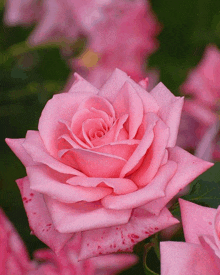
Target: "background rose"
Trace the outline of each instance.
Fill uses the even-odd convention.
[[[8,144],[25,165],[27,172],[27,177],[17,181],[21,192],[25,208],[34,234],[57,252],[72,237],[74,232],[82,231],[80,258],[124,250],[130,252],[135,243],[164,228],[178,222],[164,206],[183,188],[196,177],[212,165],[193,156],[180,148],[175,146],[183,100],[183,98],[175,97],[161,82],[149,93],[129,78],[126,74],[117,69],[99,91],[77,74],[75,82],[68,93],[56,95],[47,103],[42,113],[39,123],[39,131],[28,131],[25,139],[7,140]]]
[[[218,275],[220,272],[220,218],[220,208],[216,209],[205,207],[180,199],[181,214],[184,233],[186,243],[180,242],[160,242],[161,254],[161,275],[182,274],[187,274],[191,275],[198,274],[203,274]]]

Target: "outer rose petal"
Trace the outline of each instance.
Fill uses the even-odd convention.
[[[172,161],[168,161],[165,165],[160,168],[156,176],[155,177],[150,184],[134,192],[119,196],[111,195],[104,197],[101,201],[103,205],[105,208],[116,209],[129,209],[138,207],[156,199],[165,196],[165,192],[164,191],[166,187],[167,184],[173,176],[175,172],[177,167],[176,163]]]
[[[59,232],[64,233],[83,231],[93,229],[112,226],[127,223],[129,219],[131,214],[131,210],[117,210],[105,209],[98,203],[85,203],[85,202],[73,204],[67,204],[61,203],[46,196],[45,197],[46,203],[51,214],[55,227]]]
[[[28,131],[26,135],[26,139],[22,145],[28,154],[29,155],[30,155],[34,162],[37,162],[45,164],[51,168],[59,172],[66,174],[71,174],[81,176],[83,176],[83,173],[71,167],[64,164],[60,161],[49,155],[45,148],[42,140],[40,136],[38,131]],[[30,166],[30,165],[31,164],[27,165]]]
[[[210,256],[201,246],[194,244],[179,242],[160,242],[161,260],[161,275],[186,275],[184,274],[193,275],[207,274],[214,275],[219,275],[219,270],[215,264],[214,260]]]
[[[69,90],[66,92],[73,93],[90,93],[88,94],[92,93],[94,95],[98,94],[99,91],[91,84],[78,74],[76,73],[74,73],[74,81],[71,86]]]
[[[158,214],[163,207],[181,190],[189,183],[195,179],[198,176],[204,172],[214,164],[202,160],[197,158],[181,148],[176,146],[172,148],[168,148],[169,157],[168,159],[176,162],[178,166],[175,174],[171,180],[168,184],[166,190],[165,189],[166,196],[157,200],[150,202],[147,206],[148,211],[152,213]]]
[[[81,92],[83,93],[76,93],[70,92],[72,93],[65,93],[54,95],[52,99],[48,101],[42,112],[41,116],[39,120],[39,124],[38,126],[40,135],[43,141],[45,146],[48,151],[52,156],[57,157],[58,150],[57,146],[58,138],[64,134],[68,133],[65,125],[59,122],[64,120],[71,121],[73,115],[76,111],[81,101],[90,96],[94,93]]]
[[[12,139],[6,138],[5,140],[7,144],[18,158],[21,160],[22,164],[26,167],[31,165],[35,165],[36,164],[30,156],[25,150],[22,145],[25,140],[24,138],[18,139]]]
[[[160,108],[158,115],[160,116],[167,126],[169,126],[170,130],[170,136],[168,144],[169,148],[175,146],[178,132],[181,114],[184,101],[184,98],[176,97],[165,87],[163,83],[160,82],[155,88],[150,91],[150,93],[156,100]]]
[[[80,260],[84,259],[98,255],[117,252],[126,251],[132,251],[133,246],[137,243],[163,229],[179,222],[178,220],[173,217],[169,211],[165,208],[162,210],[159,216],[152,215],[147,211],[146,211],[144,205],[143,207],[139,207],[133,210],[132,216],[127,224],[121,225],[100,229],[86,231],[82,232],[82,239],[81,248],[79,256]]]
[[[194,243],[196,244],[200,244],[199,237],[202,235],[214,235],[213,224],[214,219],[217,212],[217,210],[212,208],[206,207],[201,206],[184,200],[183,199],[179,199],[179,200],[181,211],[182,222],[183,226],[184,234],[186,242]]]
[[[74,234],[62,234],[56,231],[55,229],[47,208],[45,204],[43,196],[37,192],[31,190],[29,186],[29,182],[26,176],[25,178],[17,180],[17,183],[20,190],[24,205],[28,218],[29,224],[33,234],[35,234],[40,240],[48,245],[52,249],[57,253]],[[34,228],[34,233],[33,231]]]
[[[73,203],[81,201],[86,201],[88,202],[97,201],[108,195],[112,193],[112,189],[107,187],[88,188],[81,186],[72,186],[63,182],[58,181],[59,175],[55,178],[55,171],[51,170],[45,166],[41,165],[33,166],[26,168],[27,172],[28,178],[30,182],[30,187],[31,189],[49,196],[54,199],[58,200],[65,203]],[[85,177],[80,177],[82,181]]]
[[[136,92],[136,90],[128,83],[130,82],[125,82],[125,83],[122,87],[117,95],[116,99],[113,102],[113,106],[116,112],[116,115],[118,118],[125,114],[129,114],[129,127],[128,125],[129,133],[129,139],[133,139],[135,136],[139,127],[142,122],[143,118],[143,105],[142,101]]]
[[[127,74],[122,71],[118,69],[115,69],[113,73],[102,87],[99,92],[99,95],[104,97],[107,99],[111,102],[115,99],[118,93],[124,84],[127,82],[135,89],[139,96],[142,100],[145,113],[149,112],[153,112],[157,113],[157,112],[159,108],[157,103],[155,99],[139,85],[130,78]]]

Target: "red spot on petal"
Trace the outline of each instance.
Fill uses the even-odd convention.
[[[139,236],[134,234],[131,234],[131,237],[134,238],[139,238]]]
[[[159,228],[157,227],[155,227],[155,230],[159,230]]]
[[[116,248],[116,244],[114,244],[113,247]]]
[[[45,226],[51,226],[53,224],[50,223]]]
[[[98,249],[101,249],[101,246],[98,246]]]
[[[29,193],[31,194],[29,195],[33,197],[35,195],[33,193]]]
[[[87,243],[87,246],[89,246],[89,243]]]

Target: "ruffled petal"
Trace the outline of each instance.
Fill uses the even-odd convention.
[[[133,139],[135,136],[139,127],[142,122],[143,118],[143,105],[142,101],[136,92],[136,90],[128,83],[130,82],[125,82],[125,83],[122,87],[117,95],[117,96],[113,102],[113,106],[116,112],[116,117],[119,118],[123,115],[128,114],[129,116],[128,125],[129,139]]]
[[[25,209],[27,214],[30,227],[33,234],[37,236],[40,240],[46,244],[53,250],[56,252],[59,252],[65,244],[74,234],[62,234],[57,231],[54,226],[46,205],[44,199],[43,195],[30,189],[29,182],[27,177],[23,178],[16,181],[20,190]]]
[[[113,102],[123,85],[127,82],[135,89],[139,96],[142,100],[145,113],[149,112],[153,112],[157,113],[159,107],[155,99],[143,88],[131,79],[127,74],[122,71],[118,69],[115,69],[111,76],[109,78],[106,82],[101,88],[99,92],[99,95],[104,97],[110,101],[111,102]]]
[[[138,207],[156,199],[166,196],[164,191],[166,187],[167,184],[173,176],[175,172],[177,167],[176,163],[172,161],[168,161],[165,165],[160,168],[157,174],[150,184],[134,192],[123,195],[118,196],[114,195],[109,195],[104,198],[101,200],[102,204],[105,208],[116,209],[129,209]]]
[[[217,212],[217,210],[212,208],[206,207],[201,206],[184,200],[179,198],[183,228],[186,242],[194,243],[196,244],[200,244],[199,237],[202,235],[214,235],[214,226],[213,224],[215,216]]]
[[[152,215],[143,207],[135,208],[128,223],[121,225],[114,226],[106,228],[101,228],[94,230],[90,230],[82,232],[82,239],[81,248],[79,256],[79,260],[85,259],[99,255],[125,251],[131,252],[135,244],[163,229],[179,222],[178,220],[173,217],[169,211],[165,208],[162,210],[159,216]]]
[[[43,142],[40,136],[38,131],[28,131],[24,142],[22,145],[28,154],[30,155],[34,162],[36,162],[44,164],[48,166],[54,170],[60,172],[60,173],[76,175],[80,176],[81,174],[83,177],[83,173],[71,167],[64,164],[60,161],[51,156],[46,150],[43,144]]]
[[[105,209],[98,203],[88,203],[84,202],[72,204],[67,204],[61,203],[49,197],[45,196],[47,206],[52,218],[54,226],[59,232],[64,233],[71,233],[99,228],[103,228],[120,224],[124,224],[128,222],[131,214],[131,210],[120,210],[122,211],[115,210]]]
[[[119,195],[124,194],[125,194],[136,191],[137,189],[137,187],[134,182],[133,183],[130,179],[120,178],[103,178],[77,177],[77,176],[67,180],[67,184],[68,183],[74,186],[94,187],[101,186],[107,186],[113,188],[115,194]]]
[[[80,103],[86,98],[92,95],[92,93],[69,93],[65,93],[54,95],[52,99],[48,101],[42,112],[41,116],[39,120],[39,124],[38,126],[39,132],[45,146],[48,151],[52,156],[57,157],[58,149],[58,139],[61,135],[69,133],[66,127],[63,123],[60,123],[60,121],[71,121],[72,117],[76,111]]]
[[[149,148],[152,143],[154,137],[154,133],[153,130],[155,126],[158,119],[157,115],[156,115],[153,113],[147,113],[145,117],[145,127],[144,125],[145,130],[144,134],[139,144],[136,149],[127,162],[123,168],[120,174],[120,177],[123,177],[137,167]]]
[[[126,160],[120,157],[105,153],[99,153],[94,151],[81,149],[72,149],[71,151],[82,172],[91,177],[104,177],[108,178],[115,177],[119,177],[122,167],[126,164]]]
[[[37,164],[34,161],[26,151],[22,145],[23,144],[25,140],[24,138],[18,139],[12,139],[6,138],[5,140],[7,144],[14,153],[20,160],[25,167]]]
[[[166,190],[165,189],[166,196],[157,200],[150,202],[147,206],[148,210],[152,213],[158,214],[163,207],[181,190],[188,184],[201,174],[214,165],[209,162],[204,161],[192,155],[186,151],[177,146],[172,148],[168,148],[169,157],[168,159],[173,161],[177,163],[177,170],[175,174],[168,184]]]
[[[188,275],[204,274],[217,275],[219,274],[219,270],[215,264],[214,260],[210,256],[201,246],[195,244],[179,242],[160,242],[161,264],[161,275],[172,275],[174,274],[183,275],[187,274]]]
[[[165,149],[166,149],[169,137],[169,128],[160,120],[159,120],[154,128],[154,138],[152,144],[147,153],[139,169],[133,173],[131,177],[138,186],[144,186],[146,185],[153,179],[157,172],[160,166],[165,154]]]
[[[59,179],[59,176],[57,177],[56,176],[53,170],[48,169],[47,167],[42,165],[32,166],[27,168],[27,173],[30,183],[31,189],[43,194],[47,195],[54,199],[58,200],[65,203],[73,203],[81,201],[86,201],[88,202],[97,201],[108,195],[112,193],[112,188],[104,187],[95,187],[73,186],[57,180],[57,178]],[[87,177],[80,177],[82,182]]]
[[[171,147],[175,146],[178,132],[181,114],[184,101],[184,98],[176,97],[161,83],[159,83],[155,88],[150,91],[150,93],[156,100],[160,108],[158,114],[169,128],[170,128],[170,135],[169,139],[168,146]]]

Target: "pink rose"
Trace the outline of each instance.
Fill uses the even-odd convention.
[[[20,237],[13,226],[0,208],[0,274],[5,275],[13,275],[11,274],[22,275],[26,274],[32,268],[28,254],[24,245]]]
[[[185,101],[183,109],[184,111],[182,120],[180,126],[180,133],[178,139],[177,144],[189,150],[196,150],[196,155],[206,160],[220,160],[219,131],[218,117],[220,94],[220,81],[219,77],[220,69],[220,53],[217,47],[213,45],[209,45],[206,49],[202,59],[195,69],[192,70],[187,79],[181,88],[183,94],[190,95],[192,98]]]
[[[93,275],[97,274],[104,275],[112,275],[117,273],[136,264],[138,260],[137,256],[130,254],[114,254],[95,257],[82,261],[78,261],[78,254],[80,246],[80,235],[78,234],[74,240],[66,245],[64,249],[58,254],[60,255],[55,255],[54,252],[48,249],[42,249],[35,251],[34,255],[35,263],[35,268],[30,275],[45,275],[49,274],[52,275]]]
[[[39,121],[38,131],[28,131],[25,139],[6,139],[7,143],[26,167],[27,177],[17,181],[32,230],[36,236],[57,252],[73,237],[75,232],[81,232],[80,259],[102,254],[120,251],[131,251],[135,244],[160,230],[178,222],[165,207],[172,198],[191,181],[211,166],[211,163],[201,160],[180,148],[175,146],[182,106],[183,98],[175,97],[161,82],[150,93],[132,80],[123,72],[117,69],[99,91],[77,74],[75,82],[68,92],[56,95],[46,104]]]
[[[186,243],[182,242],[161,242],[160,246],[161,252],[161,275],[184,274],[192,275],[199,274],[203,274],[216,275],[220,274],[220,208],[216,209],[200,206],[190,202],[180,199],[181,214],[183,227]]]

